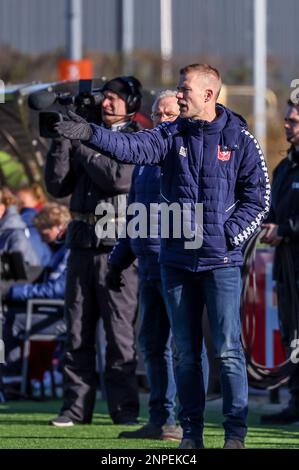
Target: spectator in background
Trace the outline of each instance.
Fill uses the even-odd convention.
[[[6,187],[0,188],[0,254],[17,252],[21,253],[26,267],[27,275],[31,278],[35,278],[40,269],[39,265],[40,263],[39,259],[33,247],[29,230],[19,214],[17,204],[17,199],[11,191]],[[2,280],[2,277],[0,280],[0,290],[1,294],[0,303],[5,297],[12,284],[12,280]],[[0,379],[0,399],[5,397],[2,390],[1,376]],[[2,303],[0,307],[2,309]],[[2,323],[2,317],[0,320]]]
[[[141,438],[181,440],[182,432],[180,426],[176,426],[175,411],[176,388],[174,379],[170,328],[161,289],[160,270],[158,259],[161,241],[157,238],[137,239],[120,238],[109,257],[109,268],[106,279],[107,285],[110,289],[119,291],[122,285],[121,272],[134,262],[136,256],[138,260],[138,270],[140,283],[139,290],[139,311],[141,319],[141,328],[139,337],[140,347],[144,358],[147,376],[150,388],[149,409],[149,423],[135,431],[124,431],[118,437],[127,438]],[[136,167],[133,173],[131,187],[129,195],[128,204],[136,202],[144,203],[148,209],[150,203],[160,202],[160,166]],[[176,92],[168,90],[161,93],[154,102],[152,109],[152,114],[154,126],[164,121],[173,121],[179,114],[176,96]],[[128,215],[126,223],[130,222]]]
[[[17,195],[21,203],[21,207],[26,209],[27,208],[33,208],[38,211],[49,201],[41,185],[35,182],[29,185],[23,186],[17,190]]]
[[[23,220],[29,229],[34,248],[40,260],[40,265],[44,267],[50,263],[52,253],[48,243],[43,242],[39,233],[33,222],[34,217],[47,201],[47,198],[40,184],[34,182],[33,184],[21,187],[16,193],[19,201],[20,201],[20,214]]]
[[[9,189],[4,186],[0,191],[0,252],[21,252],[24,260],[29,266],[40,266],[40,261],[34,249],[32,239],[28,228],[22,219],[18,211],[18,203],[17,199]]]
[[[41,234],[43,240],[51,245],[53,252],[52,258],[49,266],[45,268],[39,279],[34,283],[24,283],[12,286],[9,290],[5,298],[8,308],[5,318],[3,334],[6,347],[6,362],[5,373],[8,375],[18,375],[20,372],[20,362],[21,356],[18,335],[25,329],[26,315],[20,312],[26,311],[26,301],[33,298],[44,299],[64,299],[65,294],[66,272],[67,258],[69,254],[64,242],[64,237],[67,226],[71,219],[69,211],[66,207],[55,203],[47,203],[35,217],[33,221]],[[33,325],[40,320],[37,315],[33,315]]]
[[[66,265],[68,255],[68,251],[65,245],[65,233],[71,218],[69,211],[66,207],[57,203],[47,203],[33,219],[33,223],[38,230],[44,242],[50,245],[52,249],[52,257],[50,262],[38,281],[32,284],[27,284],[12,286],[6,297],[13,302],[23,302],[32,298],[55,299],[63,299],[65,295]]]
[[[139,309],[141,324],[139,337],[140,349],[143,355],[150,389],[149,406],[149,422],[138,430],[122,432],[118,437],[129,438],[175,440],[181,441],[182,437],[182,428],[176,425],[176,390],[173,367],[172,350],[170,326],[162,290],[159,261],[160,243],[160,238],[138,238],[120,238],[109,257],[109,270],[106,280],[111,289],[119,290],[121,285],[121,271],[126,268],[137,258],[138,262],[139,286]],[[150,203],[161,203],[160,188],[160,182],[161,170],[159,166],[136,167],[133,173],[128,203],[142,203],[146,208],[149,215]],[[176,91],[166,90],[159,93],[152,106],[152,117],[154,126],[169,121],[173,121],[179,116],[179,108],[176,96]],[[158,233],[160,233],[159,218],[154,223],[159,226]],[[148,217],[147,226],[154,221]],[[127,225],[133,216],[127,216]],[[203,370],[206,372],[206,362]]]
[[[275,253],[273,269],[273,277],[276,282],[276,286],[282,341],[287,350],[291,353],[291,342],[298,327],[299,321],[299,105],[289,100],[285,116],[285,131],[287,140],[290,144],[287,154],[274,170],[272,186],[272,201],[267,223],[263,225],[266,231],[262,241],[275,248]],[[287,407],[278,413],[261,415],[261,424],[287,425],[299,421],[299,364],[293,370],[288,385],[290,393],[290,400]]]

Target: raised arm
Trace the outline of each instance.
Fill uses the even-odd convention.
[[[91,126],[93,133],[87,144],[95,148],[100,150],[108,156],[116,159],[121,162],[132,163],[138,165],[154,165],[161,164],[167,152],[169,143],[167,138],[162,135],[160,129],[155,129],[148,131],[142,131],[132,134],[126,134],[118,132],[114,132],[98,126],[92,125]]]
[[[96,125],[89,123],[75,113],[69,112],[69,119],[58,123],[55,128],[60,135],[71,140],[81,140],[87,145],[116,160],[122,163],[130,163],[140,165],[154,165],[161,164],[170,147],[172,139],[170,133],[164,132],[160,126],[152,130],[140,131],[136,133],[127,133],[115,132]]]

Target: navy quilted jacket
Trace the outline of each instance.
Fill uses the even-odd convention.
[[[138,237],[134,238],[120,238],[114,247],[109,258],[109,262],[116,265],[123,270],[129,266],[137,257],[138,259],[138,270],[140,279],[145,280],[160,279],[160,267],[159,263],[160,241],[160,237]],[[136,166],[132,176],[132,182],[128,200],[128,205],[136,202],[144,204],[148,211],[150,203],[160,203],[161,199],[160,194],[160,180],[161,170],[159,166]],[[160,234],[159,220],[159,216],[154,221],[156,234]],[[128,225],[133,216],[127,215],[126,224]],[[149,212],[147,212],[147,227],[149,227]]]
[[[186,216],[190,218],[192,229],[195,229],[195,203],[203,203],[203,242],[201,247],[196,249],[186,248],[186,237],[175,238],[171,235],[161,239],[160,263],[197,272],[224,266],[237,266],[243,263],[242,246],[257,229],[269,211],[270,197],[270,186],[265,159],[258,143],[247,129],[246,123],[242,118],[223,106],[217,105],[217,119],[211,122],[178,118],[175,122],[162,124],[153,130],[140,131],[135,134],[122,134],[92,125],[94,131],[89,144],[121,162],[133,163],[139,165],[161,165],[161,194],[164,201],[169,205],[176,202],[184,209],[183,203],[190,204],[190,211],[185,210]]]

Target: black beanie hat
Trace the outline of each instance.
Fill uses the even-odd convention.
[[[132,76],[121,76],[113,79],[104,84],[101,90],[103,92],[107,91],[111,91],[117,94],[124,99],[126,103],[135,97],[141,98],[141,92],[142,86],[138,79]]]

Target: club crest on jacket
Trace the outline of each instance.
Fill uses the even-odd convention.
[[[218,144],[217,157],[218,159],[224,161],[226,161],[230,160],[231,154],[231,150],[225,150],[219,145]]]

